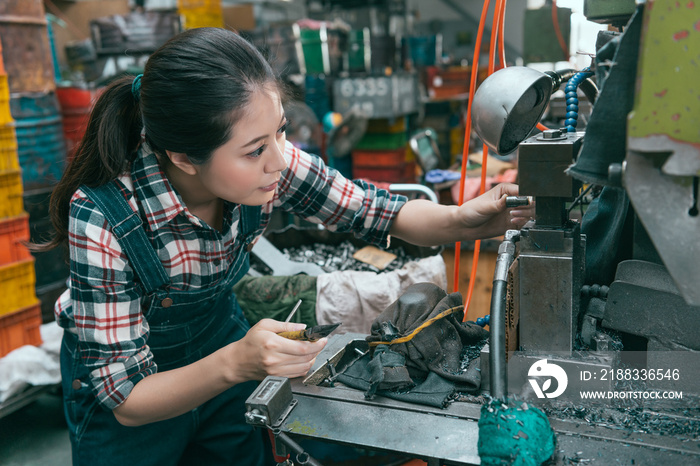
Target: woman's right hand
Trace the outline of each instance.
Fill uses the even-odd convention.
[[[306,328],[305,324],[293,323],[284,323],[269,319],[262,319],[248,331],[245,337],[238,341],[228,345],[226,359],[231,370],[230,375],[232,382],[237,383],[249,380],[262,380],[268,375],[292,378],[305,375],[314,364],[316,356],[325,346],[327,342],[326,338],[314,342],[290,340],[277,334],[286,331],[294,331]]]

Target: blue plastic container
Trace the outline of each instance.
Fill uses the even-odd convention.
[[[305,102],[314,112],[314,113],[320,122],[326,114],[331,111],[330,100],[326,78],[322,75],[315,76],[311,75],[307,75],[305,78]]]
[[[55,185],[61,179],[66,163],[66,147],[61,112],[55,93],[37,93],[35,94],[17,94],[12,96],[10,100],[11,113],[16,122],[17,149],[24,189],[36,189]]]
[[[441,37],[436,34],[431,36],[415,36],[403,38],[403,46],[409,50],[405,55],[412,60],[414,66],[432,66],[436,65],[441,53]]]

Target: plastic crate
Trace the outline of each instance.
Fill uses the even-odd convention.
[[[192,29],[204,27],[212,27],[223,28],[224,26],[223,16],[219,13],[205,12],[192,12],[188,11],[181,13],[183,18],[183,25],[185,29]]]
[[[40,303],[38,302],[8,314],[0,316],[0,357],[4,356],[15,349],[25,345],[40,345],[42,342],[40,327],[42,323],[42,317]]]
[[[367,133],[402,133],[406,131],[406,117],[398,117],[394,119],[369,119],[367,127]]]
[[[29,229],[29,215],[25,213],[19,216],[6,219],[0,221],[0,266],[33,258],[23,242],[29,241],[30,236]]]
[[[401,132],[399,133],[366,133],[359,142],[355,146],[356,149],[372,150],[392,150],[404,147],[408,143],[408,138],[405,132]]]
[[[10,170],[0,171],[0,218],[13,217],[20,215],[23,211],[23,192],[21,171],[18,169],[16,170]]]
[[[0,171],[9,170],[15,170],[20,168],[18,154],[18,149],[14,124],[12,123],[0,125]]]
[[[353,177],[356,179],[363,179],[376,182],[403,183],[416,183],[416,166],[415,162],[410,162],[393,168],[361,167],[353,167]]]
[[[372,167],[396,167],[405,164],[407,160],[406,155],[407,149],[405,147],[395,150],[377,150],[373,151],[363,150],[352,150],[352,159],[353,167],[363,167],[367,168]]]
[[[0,266],[0,315],[11,313],[18,309],[26,307],[35,304],[37,300],[35,292],[35,274],[34,259],[29,259],[24,261],[16,262],[11,264]]]
[[[222,0],[177,0],[177,9],[181,12],[194,12],[199,13],[212,12],[221,14],[222,10]]]
[[[0,125],[10,123],[14,121],[11,114],[10,107],[10,92],[8,82],[8,78],[7,74],[0,74]]]

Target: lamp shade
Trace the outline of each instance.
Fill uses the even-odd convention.
[[[489,149],[500,155],[506,155],[514,151],[520,142],[527,138],[532,130],[536,126],[545,110],[553,90],[553,80],[551,76],[527,67],[513,66],[496,71],[481,83],[475,93],[472,105],[472,125],[477,134]]]

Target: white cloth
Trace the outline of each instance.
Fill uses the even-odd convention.
[[[12,351],[0,359],[0,403],[4,402],[13,396],[20,393],[29,386],[53,385],[61,382],[60,365],[60,349],[63,333],[63,329],[54,322],[49,322],[40,327],[41,334],[43,342],[40,346],[24,345]]]
[[[426,282],[434,283],[443,289],[447,289],[447,278],[444,260],[440,254],[407,263],[400,269],[388,272],[380,273],[361,271],[339,271],[318,276],[317,285],[316,318],[319,324],[330,324],[341,322],[342,324],[338,331],[344,333],[370,333],[371,325],[377,315],[397,299],[407,287],[415,283]]]

